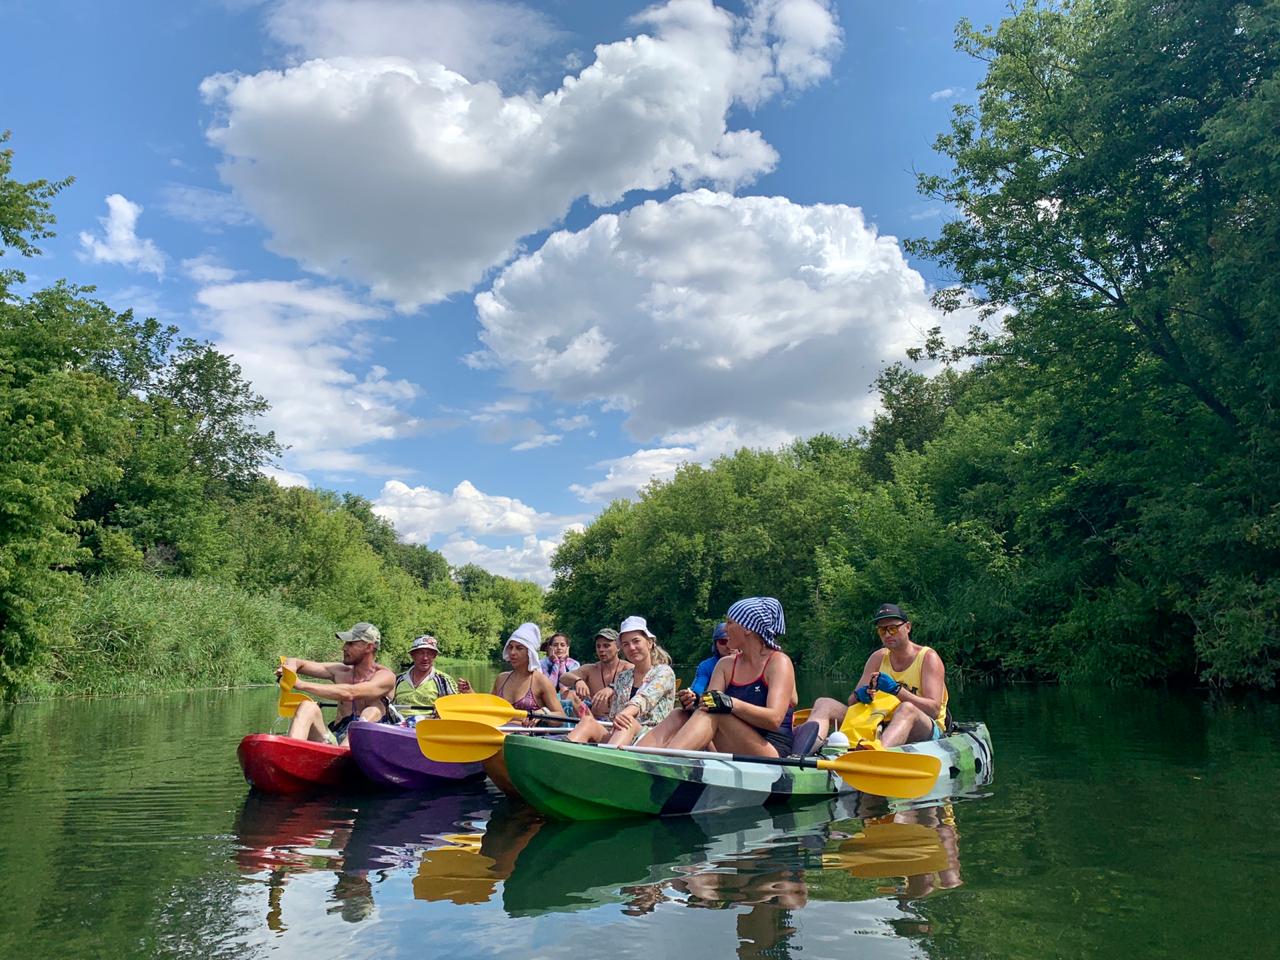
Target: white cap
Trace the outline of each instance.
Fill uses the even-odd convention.
[[[629,632],[638,631],[644,633],[648,638],[656,640],[656,636],[648,630],[646,618],[633,615],[623,620],[619,628],[619,635]]]

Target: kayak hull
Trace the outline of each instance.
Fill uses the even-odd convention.
[[[369,780],[380,786],[401,790],[428,791],[457,782],[477,779],[485,776],[481,763],[442,763],[424,757],[414,729],[386,724],[357,721],[348,727],[348,741],[354,761]]]
[[[508,774],[519,795],[545,815],[565,820],[591,820],[647,816],[675,816],[787,804],[804,804],[854,792],[839,776],[828,771],[703,757],[680,757],[587,746],[539,738],[507,737],[502,752]],[[932,754],[942,760],[942,772],[930,798],[953,795],[991,778],[991,741],[984,725],[974,724],[940,741],[909,745],[903,752]]]
[[[359,783],[360,775],[348,747],[305,741],[272,734],[251,734],[243,738],[236,752],[246,780],[254,789],[273,794],[301,794],[319,789],[347,787]]]

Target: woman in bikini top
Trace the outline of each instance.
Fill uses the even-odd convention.
[[[495,679],[492,693],[505,699],[516,709],[545,712],[564,717],[564,711],[551,680],[538,669],[538,658],[540,642],[540,631],[536,624],[526,623],[513,632],[504,649],[503,659],[511,664],[512,669],[502,673]],[[523,725],[534,725],[537,721],[527,717]]]

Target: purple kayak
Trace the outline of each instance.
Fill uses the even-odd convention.
[[[362,721],[350,724],[348,738],[352,757],[368,779],[378,785],[404,790],[428,790],[441,788],[451,783],[481,778],[485,774],[480,763],[448,763],[433,761],[422,755],[414,729],[410,728]]]

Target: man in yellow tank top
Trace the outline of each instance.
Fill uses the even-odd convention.
[[[948,698],[943,661],[932,648],[916,644],[911,638],[911,623],[905,612],[897,604],[885,603],[880,606],[872,620],[882,646],[869,656],[856,688],[845,705],[831,698],[820,698],[815,702],[808,721],[795,730],[796,752],[807,752],[831,730],[839,728],[849,707],[858,702],[871,703],[874,689],[897,696],[900,703],[880,735],[881,744],[886,747],[943,737],[946,720]]]

